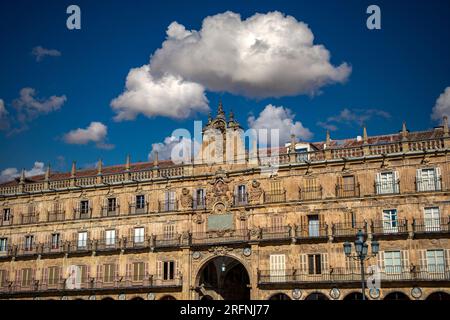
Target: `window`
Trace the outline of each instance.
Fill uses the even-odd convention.
[[[397,233],[398,231],[398,220],[397,211],[396,209],[392,209],[390,210],[383,210],[383,229],[384,233]]]
[[[8,278],[7,273],[8,275],[7,270],[0,270],[0,288],[5,286],[7,283]]]
[[[384,254],[384,264],[385,272],[390,274],[395,273],[400,273],[402,269],[401,251],[385,251]]]
[[[51,248],[54,249],[58,249],[60,244],[60,235],[59,233],[55,233],[51,235]]]
[[[33,270],[30,268],[26,268],[21,270],[21,280],[20,282],[22,287],[31,286],[33,279]]]
[[[167,211],[171,211],[175,210],[175,192],[173,191],[166,191],[165,194],[165,199],[164,210]]]
[[[417,172],[417,177],[416,181],[417,187],[417,191],[432,191],[441,190],[440,173],[440,168],[425,168],[423,169],[418,169]]]
[[[203,189],[198,189],[195,191],[195,195],[194,208],[204,208],[205,206],[205,190]]]
[[[272,215],[271,221],[272,229],[275,230],[273,231],[282,230],[283,224],[283,217],[279,215],[274,215],[273,217]]]
[[[108,206],[107,208],[108,212],[115,212],[116,210],[116,198],[108,198]]]
[[[11,217],[11,209],[9,208],[5,208],[4,210],[3,208],[3,213],[2,217],[3,221],[10,221]]]
[[[394,172],[386,172],[378,173],[377,175],[377,179],[376,184],[377,194],[390,194],[397,193],[399,192],[398,179],[398,174],[395,170]]]
[[[134,243],[143,243],[144,241],[144,227],[136,227],[138,228],[134,228]]]
[[[308,215],[308,233],[310,237],[317,237],[320,235],[319,232],[319,227],[320,225],[319,220],[319,216],[317,215]]]
[[[116,265],[114,264],[105,264],[104,267],[104,271],[103,280],[105,283],[109,283],[114,282],[116,270]]]
[[[60,278],[60,268],[56,266],[51,266],[53,267],[49,267],[47,271],[48,273],[48,277],[47,282],[48,280],[48,285],[57,285]]]
[[[308,255],[308,274],[321,274],[322,272],[322,262],[321,255],[319,254],[310,254],[312,255]]]
[[[87,232],[85,231],[78,233],[78,239],[77,244],[78,248],[86,248],[87,246]]]
[[[439,208],[437,207],[429,207],[424,209],[424,217],[425,231],[432,232],[440,231],[440,215]]]
[[[445,269],[444,250],[427,250],[426,255],[427,267],[427,271],[430,272],[443,272]]]
[[[163,280],[173,280],[175,276],[175,262],[173,261],[164,261],[163,264]]]
[[[246,186],[244,185],[239,185],[237,188],[237,199],[238,203],[241,203],[246,202]]]
[[[25,236],[24,250],[27,251],[31,251],[33,248],[34,240],[34,236],[32,235],[27,235],[29,236]]]
[[[286,275],[285,268],[285,255],[283,254],[277,254],[275,255],[270,255],[270,281],[273,282],[284,282],[285,280],[285,273]]]
[[[145,273],[145,263],[143,262],[137,262],[133,263],[133,281],[141,281],[144,279]]]
[[[5,238],[0,238],[0,252],[6,252],[7,250],[7,245],[8,241],[7,240],[9,239]]]
[[[164,226],[164,228],[163,235],[165,240],[170,240],[175,238],[175,225],[173,224],[168,224]]]
[[[80,202],[80,214],[88,214],[89,212],[89,201],[87,200],[83,200],[81,201]]]
[[[343,188],[344,192],[353,192],[355,189],[355,177],[353,176],[344,176],[343,179]]]
[[[137,195],[136,198],[136,209],[145,209],[145,196],[143,195]]]
[[[106,230],[105,237],[105,243],[107,246],[116,244],[115,243],[116,235],[116,230]]]

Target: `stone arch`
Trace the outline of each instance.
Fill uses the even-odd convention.
[[[280,292],[278,293],[276,293],[270,296],[268,300],[292,300],[287,294]]]
[[[114,298],[107,296],[109,297],[105,297],[100,300],[103,300],[107,301],[116,300]]]
[[[358,292],[354,291],[356,292],[351,292],[346,295],[343,299],[344,300],[362,300],[363,297],[361,292]]]
[[[424,300],[432,300],[445,301],[449,301],[450,299],[450,294],[442,291],[437,291],[428,295],[426,299]]]
[[[305,300],[329,300],[329,299],[324,293],[320,292],[311,292],[307,297],[306,295]]]
[[[176,298],[174,296],[170,295],[166,295],[162,296],[159,300],[176,300]]]
[[[410,298],[404,293],[400,291],[393,291],[384,296],[383,300],[410,300]]]

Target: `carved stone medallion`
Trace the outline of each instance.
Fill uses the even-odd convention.
[[[182,193],[180,199],[181,206],[184,208],[192,208],[193,201],[193,197],[192,196],[187,188],[183,188],[182,191]]]

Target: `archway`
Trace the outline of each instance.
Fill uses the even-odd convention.
[[[283,293],[278,293],[273,295],[268,299],[271,300],[291,300],[291,298],[287,295]]]
[[[199,294],[199,299],[204,299],[223,300],[250,300],[250,279],[247,270],[241,262],[234,258],[227,256],[218,256],[207,261],[200,269],[198,274],[196,283],[197,285],[196,290]]]
[[[310,294],[304,299],[307,300],[329,300],[327,296],[322,293],[318,292],[315,292]]]
[[[138,301],[145,300],[141,297],[137,296],[135,297],[134,297],[131,299],[130,300]]]
[[[405,294],[401,292],[392,292],[390,293],[384,297],[384,300],[410,300],[408,296]]]
[[[344,300],[362,300],[363,297],[361,292],[353,292],[348,294],[344,297],[343,301]]]
[[[166,295],[162,297],[161,296],[160,300],[176,300],[176,298],[171,295]]]
[[[450,301],[450,294],[443,292],[433,292],[435,293],[431,293],[426,299],[427,300],[431,300],[446,301]]]
[[[105,297],[100,300],[110,301],[115,299],[112,299],[114,298],[109,297]]]

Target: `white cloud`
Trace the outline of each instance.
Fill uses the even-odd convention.
[[[1,171],[0,176],[0,182],[5,182],[13,180],[21,174],[17,168],[16,168],[10,167],[12,168],[7,168]],[[26,177],[30,177],[43,174],[45,173],[44,163],[42,162],[36,161],[35,163],[34,161],[34,166],[29,170],[25,170],[25,175]]]
[[[435,105],[433,108],[431,117],[433,120],[440,121],[445,114],[448,117],[450,117],[450,87],[447,87],[444,91],[438,98],[436,101]]]
[[[195,156],[200,149],[200,144],[197,142],[188,138],[181,138],[173,136],[169,136],[164,139],[164,142],[156,143],[152,144],[152,149],[148,156],[149,160],[153,160],[154,158],[155,152],[158,152],[158,158],[160,159],[171,160],[175,163],[187,162],[191,161],[191,156],[194,155]]]
[[[203,86],[199,84],[183,80],[180,76],[175,76],[167,74],[158,79],[154,79],[150,72],[150,69],[148,65],[141,66],[143,67],[131,69],[127,77],[126,84],[126,90],[118,97],[111,101],[111,108],[118,114],[114,117],[116,121],[129,120],[135,119],[137,115],[141,113],[149,117],[160,115],[178,119],[186,118],[196,111],[205,112],[209,110],[208,103]]]
[[[268,104],[261,112],[258,117],[252,116],[248,117],[248,124],[250,128],[255,130],[264,129],[268,129],[268,137],[270,137],[270,129],[279,129],[279,144],[282,145],[286,142],[290,141],[290,135],[295,134],[298,139],[307,140],[312,138],[312,132],[299,121],[294,120],[295,116],[290,109],[281,106],[279,107]],[[259,135],[260,140],[259,143],[263,144],[267,144],[267,141]],[[276,142],[270,141],[272,145]]]
[[[105,143],[107,136],[107,126],[99,122],[91,122],[89,126],[85,129],[81,128],[76,129],[69,132],[64,135],[63,139],[66,143],[71,144],[84,145],[90,142],[94,142],[98,148],[103,149],[110,149],[114,148],[114,145]]]
[[[313,44],[314,35],[307,25],[291,16],[287,16],[279,12],[270,12],[266,14],[256,14],[244,20],[237,14],[229,11],[224,13],[206,17],[200,30],[189,30],[177,22],[172,22],[166,31],[167,37],[160,48],[151,56],[149,64],[135,69],[131,69],[127,78],[125,92],[111,102],[112,109],[116,111],[116,120],[131,120],[141,113],[149,117],[159,115],[175,118],[187,118],[195,111],[208,111],[205,91],[225,92],[257,98],[289,96],[304,94],[312,95],[319,93],[321,88],[328,84],[345,82],[351,73],[351,68],[346,62],[334,67],[331,63],[329,51],[322,45]]]
[[[206,17],[199,31],[189,31],[181,24],[174,22],[167,28],[167,38],[151,58],[150,67],[155,78],[169,73],[199,83],[211,91],[224,91],[251,97],[274,97],[303,94],[314,94],[325,84],[345,82],[351,72],[351,67],[344,63],[336,67],[330,63],[330,52],[322,45],[313,44],[314,35],[307,25],[291,16],[286,16],[279,12],[270,12],[266,14],[256,14],[244,20],[237,14],[229,11],[224,13]]]
[[[8,116],[9,112],[7,111],[5,107],[4,102],[1,98],[0,100],[0,131],[7,130],[9,129],[10,125],[9,119]]]
[[[65,95],[59,96],[52,96],[47,99],[43,99],[35,98],[36,93],[35,89],[27,87],[20,90],[20,98],[13,100],[13,105],[17,110],[18,114],[17,115],[18,120],[22,123],[33,120],[35,118],[40,114],[46,114],[60,109],[67,99]]]
[[[328,117],[325,121],[318,121],[317,124],[322,127],[331,131],[339,130],[337,124],[342,124],[351,125],[355,124],[359,126],[363,126],[366,122],[375,117],[386,119],[388,119],[392,116],[387,112],[382,110],[376,109],[351,109],[345,108],[337,115]]]
[[[32,56],[33,54],[36,58],[36,61],[39,62],[43,60],[46,56],[53,56],[51,57],[61,56],[61,52],[55,49],[48,49],[44,48],[41,46],[37,46],[32,49]]]

